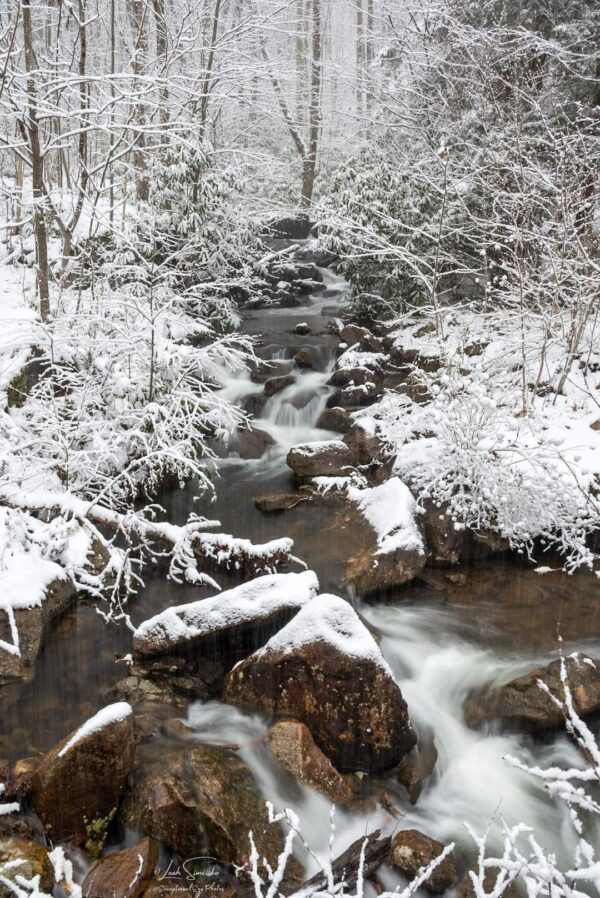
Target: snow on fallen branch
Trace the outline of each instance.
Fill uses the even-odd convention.
[[[107,586],[110,590],[108,619],[127,619],[120,596],[132,593],[142,582],[136,571],[144,561],[169,558],[169,578],[178,583],[184,582],[221,589],[214,579],[198,567],[203,561],[217,567],[238,570],[251,575],[276,572],[279,568],[292,562],[303,564],[292,554],[293,540],[286,538],[275,539],[264,544],[254,544],[248,539],[237,538],[229,534],[209,532],[219,527],[221,523],[192,515],[184,526],[157,521],[151,517],[156,507],[137,512],[120,512],[94,502],[89,502],[67,493],[42,491],[29,493],[15,488],[6,487],[0,491],[0,503],[52,518],[74,519],[109,551],[110,562],[100,574],[92,574],[82,568],[76,572],[76,585],[98,598],[106,598]],[[118,538],[125,544],[125,548],[114,548]]]

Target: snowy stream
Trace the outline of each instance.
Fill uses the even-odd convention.
[[[565,736],[537,742],[492,728],[478,732],[466,728],[461,708],[469,694],[494,682],[502,682],[556,657],[558,624],[567,650],[585,649],[600,658],[600,585],[592,577],[540,576],[523,564],[501,560],[486,562],[466,573],[466,581],[459,589],[435,569],[379,604],[347,596],[379,638],[381,650],[400,685],[421,741],[434,740],[438,762],[416,805],[410,805],[395,777],[372,778],[372,801],[365,801],[359,812],[336,811],[336,855],[366,830],[414,827],[443,841],[456,840],[465,848],[471,844],[463,823],[467,820],[477,832],[522,820],[535,828],[541,843],[561,856],[569,842],[562,812],[530,778],[504,761],[507,754],[528,762],[580,766],[581,758]],[[260,357],[291,362],[297,349],[310,347],[317,360],[313,370],[296,371],[297,382],[265,402],[256,417],[256,427],[268,433],[274,442],[260,460],[242,460],[233,452],[218,460],[217,500],[212,504],[194,501],[194,484],[160,498],[173,520],[184,520],[191,509],[220,519],[225,530],[258,542],[287,534],[295,539],[295,553],[317,572],[323,592],[331,589],[337,559],[344,548],[307,503],[281,515],[263,515],[254,508],[254,497],[291,490],[293,481],[284,459],[290,445],[337,436],[315,428],[332,389],[326,385],[335,357],[336,339],[324,331],[327,321],[343,303],[345,286],[325,271],[326,289],[299,308],[249,312],[243,325],[245,332],[261,336]],[[128,651],[128,633],[101,626],[93,606],[81,605],[62,621],[45,647],[34,683],[18,692],[11,715],[11,750],[19,756],[46,749],[97,708],[107,688],[127,673],[118,656]],[[277,807],[292,806],[300,817],[303,835],[317,856],[328,853],[330,810],[327,800],[289,778],[270,756],[264,739],[266,721],[215,701],[191,704],[186,722],[195,729],[198,740],[216,744],[237,744],[265,797]],[[131,612],[136,622],[169,605],[199,597],[196,589],[172,585],[151,572]],[[262,396],[264,388],[244,376],[228,380],[225,395],[239,403]],[[308,337],[295,334],[295,326],[304,321],[312,329]],[[390,804],[400,810],[400,819],[390,811]],[[315,868],[315,859],[306,858],[309,868]],[[382,791],[390,801],[379,804]]]

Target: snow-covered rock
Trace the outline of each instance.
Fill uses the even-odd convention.
[[[422,569],[426,562],[426,549],[420,525],[416,515],[416,503],[408,487],[396,476],[375,487],[366,489],[348,488],[347,503],[339,525],[346,527],[348,537],[348,559],[344,576],[344,585],[352,584],[361,595],[401,585],[413,579]]]
[[[135,726],[131,706],[121,702],[103,708],[74,732],[70,734],[43,757],[34,775],[32,782],[35,809],[54,841],[76,836],[89,838],[92,828],[99,839],[111,819],[133,765],[136,742]]]
[[[257,578],[213,597],[184,605],[171,607],[142,623],[133,634],[133,655],[139,666],[147,666],[149,677],[164,672],[172,686],[203,696],[216,694],[222,678],[236,662],[262,645],[317,594],[319,580],[311,570],[298,573],[268,575]]]
[[[289,451],[287,458],[287,464],[298,478],[306,478],[320,476],[343,476],[349,474],[358,461],[354,452],[342,440],[331,440],[327,441],[317,441],[296,446]]]
[[[347,602],[333,595],[320,595],[309,603],[260,650],[236,666],[227,679],[225,690],[226,700],[241,707],[273,714],[289,714],[308,726],[317,745],[339,770],[381,771],[395,766],[414,745],[415,739],[404,699],[374,639]]]

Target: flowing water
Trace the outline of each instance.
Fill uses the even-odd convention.
[[[571,848],[564,814],[529,777],[511,767],[504,758],[509,754],[529,763],[581,766],[581,757],[565,736],[537,742],[490,727],[480,733],[466,728],[461,708],[469,694],[491,683],[505,681],[555,657],[559,627],[565,650],[583,649],[600,658],[600,583],[591,575],[536,574],[531,566],[504,559],[483,562],[466,572],[460,587],[446,578],[444,571],[427,570],[422,579],[386,596],[385,602],[370,603],[348,596],[380,641],[380,648],[399,682],[421,741],[433,739],[439,756],[435,771],[415,806],[411,806],[394,777],[376,778],[366,786],[374,799],[386,792],[386,803],[365,800],[357,812],[336,811],[336,848],[340,851],[366,830],[381,826],[391,831],[399,822],[390,807],[399,809],[402,827],[415,827],[443,841],[454,840],[467,847],[465,821],[482,833],[493,820],[513,824],[521,820],[534,827],[543,846],[562,855]],[[325,385],[334,362],[337,340],[325,331],[326,320],[343,305],[345,286],[325,272],[326,291],[312,298],[301,308],[252,312],[245,318],[244,331],[260,338],[259,356],[293,367],[293,354],[302,347],[310,347],[316,361],[313,370],[295,371],[296,382],[260,406],[263,388],[242,375],[228,377],[223,392],[235,402],[253,402],[257,410],[255,426],[269,435],[273,444],[259,460],[242,460],[233,447],[216,463],[216,501],[196,500],[194,484],[160,497],[171,520],[184,521],[191,509],[221,520],[224,530],[260,542],[283,535],[295,538],[295,553],[317,572],[323,591],[331,591],[346,548],[321,517],[317,504],[303,503],[285,514],[263,515],[254,508],[254,497],[290,490],[294,486],[284,458],[291,445],[336,436],[315,428],[332,389]],[[92,606],[80,603],[55,628],[39,661],[33,684],[12,690],[0,738],[0,753],[18,757],[46,750],[103,702],[106,689],[127,673],[121,658],[131,647],[127,630],[104,627]],[[215,701],[191,704],[186,718],[199,740],[217,744],[238,744],[264,796],[278,806],[292,806],[300,816],[303,833],[317,857],[327,853],[330,830],[329,805],[325,799],[291,779],[269,755],[265,742],[266,721]],[[190,601],[208,593],[195,588],[175,586],[157,572],[148,572],[145,588],[131,605],[135,623],[169,605]],[[303,321],[312,329],[308,337],[295,334],[295,326]],[[224,587],[234,578],[221,577]],[[307,855],[308,868],[317,863]]]

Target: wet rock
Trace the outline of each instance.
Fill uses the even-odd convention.
[[[141,624],[133,635],[133,652],[135,660],[151,679],[164,679],[179,689],[178,678],[183,677],[186,684],[190,683],[191,694],[212,698],[219,694],[223,678],[233,665],[262,645],[294,616],[317,592],[318,581],[314,572],[306,571],[301,573],[279,574],[260,577],[208,599],[169,608]]]
[[[290,364],[282,360],[273,360],[267,361],[258,359],[250,364],[250,376],[253,383],[259,384],[263,384],[268,380],[278,376],[287,375]]]
[[[427,739],[420,736],[418,745],[402,762],[398,770],[397,778],[399,782],[405,789],[409,800],[411,804],[416,804],[424,785],[434,772],[438,757],[437,750],[431,734]]]
[[[46,587],[45,597],[39,606],[14,610],[15,624],[19,634],[20,655],[0,650],[0,686],[13,681],[31,682],[35,673],[35,663],[54,622],[72,606],[76,591],[73,581],[65,573],[63,577],[57,578]],[[3,614],[0,617],[0,639],[12,644],[13,638],[7,616]]]
[[[600,431],[600,418],[594,422],[590,425],[591,429],[595,431]]]
[[[225,685],[225,700],[240,707],[276,715],[291,715],[308,727],[317,745],[339,771],[381,771],[394,767],[415,744],[415,738],[401,693],[371,636],[349,604],[333,596],[319,596],[306,605],[294,620],[269,641],[261,651],[251,656],[230,672]]]
[[[293,447],[287,455],[287,463],[297,478],[305,478],[321,476],[347,476],[357,464],[357,456],[344,442],[337,440],[308,443]]]
[[[241,458],[248,459],[256,459],[261,458],[268,449],[274,444],[274,440],[269,433],[257,428],[245,428],[236,433],[232,442],[232,449],[238,452]]]
[[[498,719],[509,729],[527,733],[564,726],[564,713],[553,701],[551,696],[564,700],[564,690],[561,680],[561,661],[557,660],[544,667],[539,668],[502,686],[490,690],[483,695],[466,701],[464,708],[466,723],[474,729]],[[582,655],[568,657],[565,661],[568,682],[577,714],[583,717],[600,711],[600,663]],[[551,695],[540,688],[539,681],[545,684]]]
[[[3,878],[15,884],[15,888],[5,885],[0,880],[0,898],[13,898],[17,895],[26,894],[18,889],[17,877],[22,877],[28,881],[39,875],[39,890],[50,895],[54,884],[54,874],[53,867],[47,852],[42,845],[32,840],[16,837],[0,839],[0,870]],[[7,869],[2,869],[8,864],[16,861],[21,861],[20,865]]]
[[[90,898],[140,898],[153,876],[158,859],[158,847],[154,840],[146,837],[133,846],[106,856],[95,863],[86,876],[82,887],[83,895]]]
[[[294,356],[294,361],[297,367],[303,369],[311,369],[315,367],[316,359],[315,354],[311,349],[304,347],[297,352]]]
[[[352,584],[359,594],[366,595],[399,586],[415,578],[425,566],[427,557],[421,526],[416,517],[416,503],[406,485],[396,476],[377,486],[362,490],[349,490],[343,511],[339,516],[338,530],[348,532],[348,559],[342,585]]]
[[[151,705],[163,704],[181,709],[185,708],[185,702],[178,696],[159,684],[143,677],[132,675],[121,680],[107,692],[107,697],[113,701],[124,701],[129,703],[135,708]]]
[[[294,329],[295,333],[301,336],[308,335],[312,330],[310,326],[305,322],[301,322],[296,325]]]
[[[243,865],[249,854],[248,832],[253,831],[259,854],[266,857],[272,866],[277,866],[277,858],[283,846],[283,832],[276,826],[269,826],[266,807],[245,764],[235,753],[225,749],[196,743],[192,745],[177,745],[165,756],[164,746],[145,745],[141,748],[133,784],[124,806],[124,815],[128,824],[165,843],[184,858],[211,857],[223,864]],[[301,872],[293,861],[288,871],[290,880],[298,878]]]
[[[438,857],[445,848],[442,844],[415,830],[406,830],[398,833],[393,837],[389,858],[389,863],[392,868],[397,870],[410,879],[414,878],[422,866],[428,865]],[[452,886],[456,878],[456,866],[453,858],[450,854],[436,867],[427,880],[423,883],[423,887],[432,893],[438,895],[443,893]]]
[[[136,743],[135,727],[131,707],[124,702],[105,708],[76,731],[65,738],[41,759],[32,781],[35,809],[54,842],[74,836],[87,842],[89,849],[93,850],[95,844],[103,842],[107,827],[115,812],[128,776],[133,766]]]
[[[251,416],[254,417],[259,417],[266,403],[267,399],[264,392],[258,393],[250,393],[241,399],[239,403],[241,409]]]
[[[315,743],[310,731],[305,724],[292,720],[283,720],[275,724],[269,732],[269,743],[272,752],[284,769],[297,779],[310,786],[336,804],[349,804],[353,798],[352,777],[339,773]]]
[[[269,496],[259,497],[254,500],[255,507],[260,511],[264,513],[275,513],[289,510],[304,502],[309,501],[311,497],[308,493],[290,493],[286,494],[280,494]]]
[[[327,408],[323,411],[318,420],[316,426],[321,429],[332,431],[344,434],[348,431],[352,424],[352,418],[349,412],[345,409],[337,407]]]
[[[276,377],[270,378],[265,382],[264,389],[265,394],[267,397],[271,397],[295,383],[295,379],[293,375],[289,374]]]

